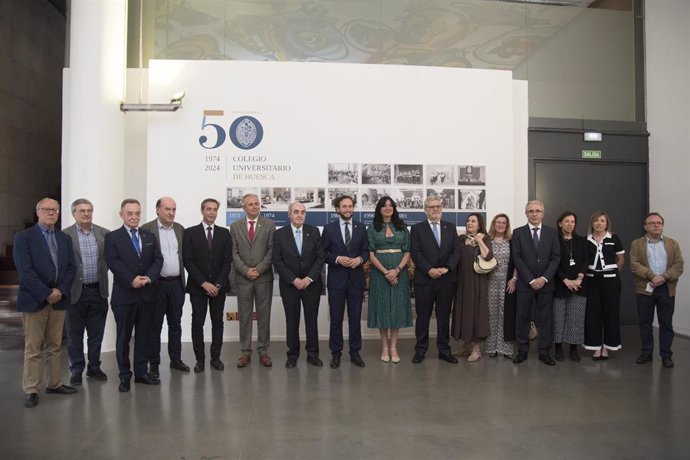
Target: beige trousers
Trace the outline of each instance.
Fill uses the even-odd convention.
[[[25,394],[38,393],[42,386],[44,373],[47,377],[46,388],[56,388],[61,386],[61,346],[65,314],[65,310],[56,310],[50,305],[37,312],[23,313],[23,322],[25,334],[25,345],[23,379],[23,387]]]

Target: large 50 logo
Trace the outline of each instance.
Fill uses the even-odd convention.
[[[216,117],[225,115],[223,110],[204,110],[204,114],[201,126],[202,130],[209,128],[215,131],[215,143],[211,143],[208,136],[204,134],[199,137],[199,144],[206,149],[215,149],[221,147],[225,142],[228,134],[233,144],[240,149],[247,150],[254,148],[259,145],[263,137],[263,128],[258,119],[247,115],[236,118],[232,123],[227,131],[227,135],[224,127],[218,124],[207,122],[207,117]]]

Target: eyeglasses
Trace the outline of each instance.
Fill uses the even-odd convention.
[[[443,207],[440,205],[431,205],[426,207],[428,209],[440,209]]]
[[[663,225],[663,222],[657,221],[653,222],[646,222],[645,225],[654,226],[658,226]]]
[[[527,210],[526,213],[543,213],[543,210]]]
[[[55,208],[46,208],[42,207],[38,209],[46,214],[50,214],[54,213],[57,214],[61,211],[59,209]]]

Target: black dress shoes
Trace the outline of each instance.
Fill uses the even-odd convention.
[[[638,364],[646,364],[652,362],[653,359],[651,355],[641,354],[641,355],[637,357],[636,362]]]
[[[71,374],[69,382],[71,386],[81,386],[82,384],[82,375],[80,374]]]
[[[539,360],[545,364],[549,366],[555,366],[556,363],[555,362],[553,358],[548,354],[541,354],[543,355],[539,355]]]
[[[99,381],[107,381],[107,375],[99,368],[96,368],[92,369],[88,369],[86,373],[87,377]]]
[[[445,361],[449,363],[457,364],[459,362],[458,359],[451,354],[449,353],[443,353],[439,354],[439,359]]]
[[[563,348],[561,343],[557,343],[555,346],[555,354],[554,356],[556,361],[563,361],[564,357]]]
[[[146,385],[160,385],[160,381],[149,374],[143,374],[145,375],[139,377],[135,377],[135,383],[142,383]]]
[[[579,354],[577,349],[577,345],[571,345],[571,347],[569,353],[570,359],[574,362],[580,362],[581,358]]]
[[[522,353],[517,353],[513,359],[513,363],[515,364],[519,364],[527,360],[527,355]]]
[[[212,358],[210,362],[211,367],[219,371],[223,371],[225,367],[223,362],[218,358]]]
[[[365,367],[365,364],[363,360],[359,354],[357,354],[351,356],[351,362],[356,366],[363,368]]]
[[[63,385],[60,386],[56,388],[46,388],[46,393],[51,394],[65,394],[63,395],[77,393],[77,389],[71,386]]]
[[[662,357],[662,366],[665,368],[674,368],[674,363],[671,357]]]
[[[183,361],[179,360],[175,360],[177,361],[171,361],[170,366],[171,369],[178,370],[186,373],[190,372],[190,367],[186,365]]]
[[[420,363],[424,360],[425,356],[424,353],[416,352],[415,353],[412,359],[413,364],[414,363]]]
[[[203,373],[205,370],[205,363],[202,361],[197,361],[194,367],[194,372],[197,373]]]
[[[322,360],[317,357],[307,357],[307,363],[308,363],[316,367],[321,367],[324,365],[323,364]]]
[[[153,364],[153,363],[149,365],[149,372],[148,370],[149,375],[157,379],[160,377],[159,366],[159,364]]]
[[[289,369],[294,368],[296,367],[297,361],[295,358],[288,358],[286,362],[285,367]]]
[[[130,390],[130,381],[128,380],[122,380],[119,385],[118,387],[118,391],[121,392],[129,392]]]
[[[340,367],[340,363],[341,357],[339,356],[333,355],[332,359],[330,363],[330,366],[332,369],[336,369]]]
[[[24,407],[27,408],[33,408],[37,406],[38,402],[38,397],[37,393],[32,393],[28,394],[25,394],[24,401]]]

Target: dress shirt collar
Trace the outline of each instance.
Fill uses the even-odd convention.
[[[215,224],[212,224],[210,225],[202,221],[202,223],[201,223],[205,232],[207,231],[208,227],[211,227],[213,233],[215,230]]]
[[[174,223],[171,223],[171,225],[167,227],[159,220],[161,219],[157,219],[158,227],[160,230],[161,228],[167,230],[173,229],[174,225]]]
[[[126,229],[128,233],[131,233],[132,228],[133,229],[137,231],[138,234],[139,232],[138,226],[133,228],[126,225],[123,225],[125,229]]]
[[[645,237],[648,244],[654,244],[659,242],[663,242],[664,241],[664,237],[662,233],[657,241],[652,241],[646,234]]]
[[[291,224],[291,226],[293,234],[298,230],[304,233],[304,226],[302,226],[298,228]]]
[[[430,226],[434,224],[438,224],[440,227],[440,221],[436,222],[430,221],[432,220],[427,219],[428,222]]]

